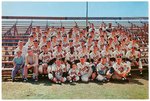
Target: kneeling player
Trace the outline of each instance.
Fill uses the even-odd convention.
[[[88,82],[89,80],[89,78],[92,74],[92,68],[91,68],[89,63],[84,61],[86,61],[86,60],[84,56],[80,58],[80,63],[77,64],[77,68],[79,69],[79,73],[81,77],[81,80],[84,82]]]
[[[130,70],[129,66],[125,63],[123,63],[121,57],[117,57],[116,62],[117,63],[114,63],[113,67],[114,71],[115,72],[111,74],[114,74],[113,77],[114,78],[118,79],[127,80],[126,76],[127,76],[130,71]]]
[[[106,76],[106,72],[107,72],[109,68],[109,64],[105,61],[107,61],[105,57],[103,57],[102,56],[101,61],[97,66],[97,68],[96,66],[98,77],[97,75],[97,80],[100,81],[106,82],[107,80]]]
[[[126,53],[126,57],[129,62],[130,60],[130,64],[128,61],[128,63],[131,67],[132,62],[134,64],[132,65],[138,66],[140,73],[141,76],[142,74],[142,70],[143,68],[142,63],[140,57],[141,55],[139,51],[135,50],[135,47],[132,47],[132,49]]]
[[[65,68],[62,66],[64,66],[61,62],[61,60],[56,60],[54,65],[52,67],[52,71],[53,72],[49,73],[49,80],[50,78],[53,82],[57,83],[61,83],[66,81],[66,79],[67,78],[63,77],[63,72],[62,68]]]
[[[68,74],[70,75],[66,78],[71,82],[74,81],[78,81],[79,79],[79,70],[77,68],[76,64],[73,64],[71,69],[70,69]]]

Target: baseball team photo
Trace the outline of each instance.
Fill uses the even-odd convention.
[[[2,66],[1,68],[2,100],[11,99],[149,99],[149,58],[148,60],[149,30],[148,1],[119,1],[115,2],[103,1],[90,1],[72,2],[66,1],[62,2],[50,1],[45,1],[41,2],[35,1],[2,1],[2,14],[1,18],[2,22],[1,28],[2,48]]]

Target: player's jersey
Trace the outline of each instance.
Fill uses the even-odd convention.
[[[43,63],[47,63],[50,62],[51,58],[52,60],[51,53],[49,52],[45,53],[43,52],[39,55],[39,59],[42,60]]]
[[[57,66],[56,64],[55,66],[55,75],[62,76],[63,75],[63,71],[62,68],[64,68],[63,65]]]
[[[42,48],[42,46],[46,44],[46,42],[41,41],[39,45],[40,48]]]
[[[77,60],[77,53],[75,51],[72,55],[70,52],[66,54],[66,60],[73,62],[76,60]]]
[[[103,45],[106,44],[106,41],[102,40],[104,41],[100,40],[98,42],[99,45]]]
[[[121,44],[121,49],[123,50],[127,50],[127,46],[125,44]]]
[[[96,70],[99,71],[105,71],[106,73],[107,69],[108,71],[109,65],[108,63],[104,64],[101,63],[101,62],[96,66]]]
[[[69,75],[69,76],[73,77],[74,76],[78,76],[79,72],[80,71],[76,68],[77,69],[73,69],[71,68],[68,73]]]
[[[31,48],[34,44],[35,43],[29,40],[28,41],[25,45],[26,48]]]
[[[56,48],[58,46],[55,46],[59,43],[57,42],[53,42],[52,40],[51,46],[52,44],[52,48]]]
[[[25,57],[27,53],[27,49],[24,45],[21,51],[22,51],[22,55],[25,59]],[[14,55],[16,55],[18,50],[20,50],[18,46],[14,51]]]
[[[125,56],[125,52],[122,50],[115,50],[113,53],[113,57],[116,58],[118,56],[123,56],[124,57]]]
[[[94,42],[93,44],[93,41],[89,42],[90,41],[87,41],[86,46],[89,47],[93,46]]]
[[[61,64],[61,66],[62,72],[66,72],[67,70],[67,68],[65,64]]]
[[[63,48],[67,48],[65,47],[69,46],[68,40],[67,42],[64,42],[63,40]]]
[[[87,60],[89,57],[89,53],[86,49],[86,51],[81,51],[77,54],[78,58],[79,59],[84,56]]]
[[[83,75],[85,74],[89,72],[88,71],[90,68],[90,64],[87,62],[83,63],[85,64],[79,63],[77,63],[77,67],[79,70],[82,76]]]
[[[139,51],[135,51],[133,54],[131,50],[126,53],[126,57],[130,59],[134,59],[139,58],[140,52]]]
[[[99,51],[95,52],[97,53],[91,52],[90,54],[90,58],[94,60],[95,61],[97,61],[100,57],[101,59],[101,55]]]
[[[113,67],[114,69],[117,73],[121,73],[124,72],[125,68],[125,64],[123,63],[118,64],[116,63],[118,62],[114,63]]]
[[[57,34],[57,32],[55,31],[51,31],[49,34],[49,38],[52,36],[56,36]]]
[[[77,63],[77,67],[78,69],[82,69],[86,66],[89,67],[91,65],[87,62],[86,61],[83,65],[82,63]]]
[[[133,45],[131,41],[128,46],[127,45],[128,49],[132,49],[130,48],[135,47],[138,49],[139,49],[139,45],[136,43]]]
[[[53,52],[53,57],[57,59],[60,59],[66,57],[64,55],[64,51],[58,52],[57,50]]]
[[[40,54],[40,47],[39,46],[37,47],[33,46],[30,48],[34,51],[32,52],[38,55]]]
[[[52,46],[47,46],[48,50],[48,52],[49,52],[53,53],[54,49],[53,50]]]
[[[103,51],[102,49],[101,55],[104,57],[112,57],[112,53],[113,54],[111,50],[107,51],[104,49]]]
[[[79,41],[78,42],[74,41],[73,44],[76,48],[80,47],[80,45],[81,45]]]
[[[69,51],[70,53],[70,47],[74,47],[73,46],[69,46],[69,45],[63,49],[66,53],[66,55]]]

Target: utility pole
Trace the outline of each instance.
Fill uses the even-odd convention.
[[[86,2],[86,28],[88,25],[88,2]]]

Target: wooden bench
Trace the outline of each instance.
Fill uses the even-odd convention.
[[[23,39],[28,39],[30,37],[22,37],[24,36],[20,37],[14,37],[16,36],[11,37],[13,36],[7,37],[6,38],[5,36],[1,38],[5,40],[9,39],[16,40],[20,39],[25,40]]]

